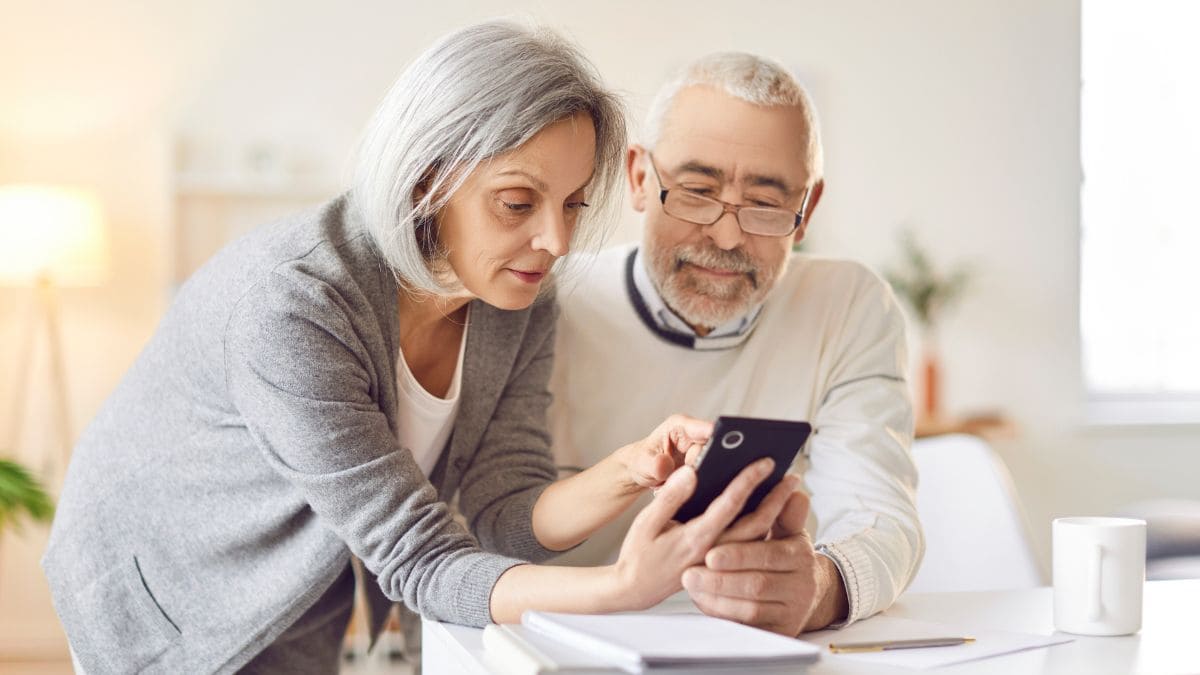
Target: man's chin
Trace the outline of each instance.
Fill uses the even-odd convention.
[[[744,299],[730,300],[721,300],[708,296],[688,293],[679,295],[674,302],[667,298],[669,306],[690,325],[711,328],[715,328],[742,317],[749,311],[749,305]]]

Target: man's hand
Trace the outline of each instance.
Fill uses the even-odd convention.
[[[840,574],[831,560],[816,553],[804,527],[809,507],[808,496],[796,490],[798,479],[789,475],[765,498],[756,511],[738,520],[706,555],[704,565],[692,566],[683,576],[683,585],[699,608],[707,614],[740,622],[789,636],[823,628],[846,617],[848,602]]]

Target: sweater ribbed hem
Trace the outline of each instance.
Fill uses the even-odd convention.
[[[869,556],[860,543],[851,538],[837,543],[817,545],[817,551],[833,560],[841,575],[847,591],[849,607],[846,620],[829,627],[834,628],[844,627],[876,613],[878,601],[878,588],[877,581],[871,572],[871,562]]]
[[[519,559],[494,554],[480,553],[463,579],[463,583],[459,584],[454,604],[458,618],[463,624],[476,627],[481,627],[494,622],[490,610],[490,599],[499,578],[508,570],[515,566],[529,563]],[[486,592],[479,591],[486,588]]]

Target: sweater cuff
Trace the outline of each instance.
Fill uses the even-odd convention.
[[[842,622],[828,626],[833,629],[842,628],[875,613],[878,600],[878,585],[872,571],[870,558],[860,543],[851,538],[834,544],[818,544],[815,551],[830,558],[838,569],[846,589],[849,607],[846,619]]]
[[[526,561],[490,553],[480,553],[459,585],[454,604],[459,619],[463,624],[475,627],[481,627],[494,622],[490,610],[490,600],[498,579],[508,570],[518,565],[528,564]],[[486,588],[486,592],[479,591]]]

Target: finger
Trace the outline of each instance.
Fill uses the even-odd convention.
[[[711,595],[754,600],[782,602],[789,595],[788,591],[796,587],[788,573],[757,570],[724,572],[711,570],[703,566],[694,566],[685,571],[682,577],[682,585],[689,593],[700,592]]]
[[[797,535],[804,531],[809,512],[810,500],[807,494],[797,491],[792,494],[784,505],[775,523],[773,530],[774,537],[786,538]]]
[[[695,467],[698,458],[704,447],[704,443],[693,443],[687,450],[684,457],[684,464]]]
[[[714,546],[705,556],[705,564],[709,569],[723,572],[745,570],[758,570],[784,572],[803,569],[812,558],[811,544],[803,533],[794,537],[751,542],[736,542]]]
[[[754,462],[740,472],[726,487],[719,496],[710,503],[705,512],[687,524],[687,526],[711,534],[711,542],[715,540],[739,514],[750,494],[770,473],[774,465],[772,458],[764,458]]]
[[[675,470],[655,495],[654,500],[639,513],[630,528],[631,534],[636,530],[638,535],[647,539],[652,538],[664,530],[680,507],[694,492],[696,485],[696,473],[691,467],[682,467]]]
[[[769,533],[789,498],[799,486],[799,478],[792,474],[787,474],[765,497],[756,510],[737,519],[717,540],[717,544],[739,541],[751,541],[763,539]]]
[[[687,448],[690,442],[704,442],[712,435],[713,422],[678,414],[670,417],[663,423],[668,429],[668,435],[674,447],[683,450]]]
[[[780,603],[764,602],[708,594],[702,592],[688,593],[700,610],[707,615],[730,620],[794,637],[796,636],[787,629],[788,617],[788,607]]]
[[[676,467],[675,463],[670,456],[661,453],[640,455],[635,461],[631,473],[634,482],[643,487],[657,487],[665,481]]]

